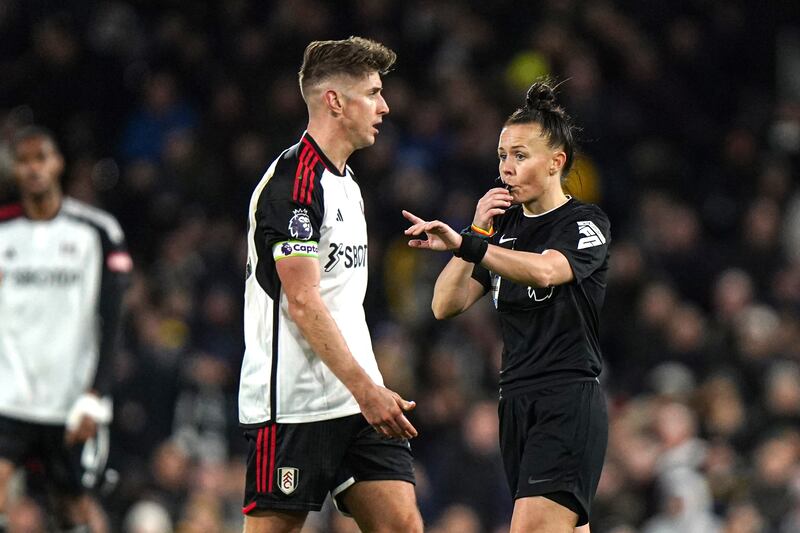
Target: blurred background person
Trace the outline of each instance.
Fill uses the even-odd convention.
[[[49,501],[55,527],[67,531],[87,531],[108,530],[87,490],[101,482],[109,448],[108,426],[112,417],[111,394],[113,358],[117,349],[122,298],[132,266],[121,229],[113,216],[63,195],[60,182],[65,163],[53,134],[39,127],[30,126],[15,133],[11,147],[20,202],[0,208],[0,247],[4,248],[0,262],[0,385],[0,527],[4,527],[6,509],[13,504],[11,492],[13,472],[20,467],[28,467],[30,489],[37,475]]]

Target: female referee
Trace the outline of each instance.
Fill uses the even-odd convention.
[[[514,504],[511,532],[588,532],[591,503],[598,484],[607,445],[608,421],[605,400],[598,381],[602,366],[598,335],[598,321],[605,294],[610,239],[608,218],[599,207],[581,202],[565,194],[562,186],[575,157],[575,127],[566,112],[556,103],[553,85],[548,80],[536,82],[527,93],[525,105],[509,116],[499,136],[498,151],[500,176],[505,186],[492,188],[478,201],[472,226],[459,233],[439,220],[426,221],[404,210],[403,215],[412,223],[405,235],[428,237],[408,241],[412,248],[454,252],[435,284],[432,307],[437,320],[459,315],[489,291],[500,317],[504,346],[500,379],[500,444]]]

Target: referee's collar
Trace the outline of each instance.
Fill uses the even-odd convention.
[[[305,130],[301,138],[301,144],[308,143],[313,151],[314,151],[328,171],[337,176],[343,177],[346,176],[346,166],[344,173],[340,173],[337,168],[328,158],[310,134]]]

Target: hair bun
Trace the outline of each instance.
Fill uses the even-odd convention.
[[[529,89],[526,96],[526,107],[533,110],[544,111],[552,111],[556,106],[554,89],[546,82],[535,82]]]

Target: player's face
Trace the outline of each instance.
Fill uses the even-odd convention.
[[[379,73],[373,72],[367,76],[356,78],[351,78],[343,91],[342,112],[344,123],[351,142],[356,150],[374,144],[383,116],[389,113],[389,108],[382,94],[382,83]]]
[[[23,196],[40,196],[50,193],[58,186],[58,180],[63,168],[63,158],[51,141],[44,137],[34,137],[21,141],[17,146],[15,152],[14,173],[20,192]]]
[[[513,198],[513,202],[525,204],[538,199],[555,187],[561,190],[560,179],[560,168],[557,155],[564,152],[548,146],[547,138],[542,136],[540,127],[537,123],[507,125],[501,132],[498,146],[499,168],[501,176]]]

